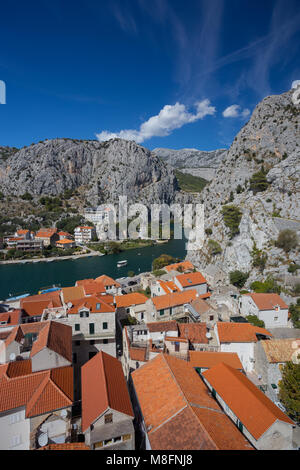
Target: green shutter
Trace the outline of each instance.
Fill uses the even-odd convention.
[[[95,330],[95,328],[94,323],[90,323],[89,326],[89,332],[90,334],[94,334]]]

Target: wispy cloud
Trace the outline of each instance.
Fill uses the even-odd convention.
[[[111,4],[113,15],[114,15],[122,30],[128,33],[138,34],[137,33],[138,31],[137,24],[133,15],[131,12],[130,7],[127,2],[125,4],[125,0],[123,0],[122,3],[114,2]]]
[[[139,143],[141,143],[155,136],[161,137],[170,135],[172,131],[181,127],[186,124],[191,123],[203,118],[208,115],[213,115],[216,111],[215,107],[211,106],[210,101],[207,99],[195,103],[196,112],[194,114],[188,111],[185,105],[178,103],[174,105],[165,105],[158,114],[150,118],[141,125],[139,130],[127,129],[117,132],[103,131],[96,135],[99,141],[105,141],[117,137],[128,140],[133,140]]]

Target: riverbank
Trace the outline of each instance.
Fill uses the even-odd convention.
[[[0,264],[22,264],[31,263],[50,262],[64,260],[68,260],[73,259],[73,260],[82,258],[86,257],[97,256],[103,256],[105,255],[100,252],[92,251],[90,253],[74,255],[65,256],[61,256],[45,258],[20,259],[12,260],[4,260],[0,261]]]

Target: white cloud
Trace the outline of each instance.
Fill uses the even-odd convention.
[[[123,139],[136,141],[137,143],[141,143],[155,136],[161,137],[170,135],[171,132],[175,129],[181,128],[185,124],[191,123],[203,118],[208,115],[213,115],[216,111],[215,107],[211,106],[209,100],[207,99],[195,103],[196,113],[194,114],[187,111],[186,106],[177,102],[175,105],[165,105],[158,114],[150,118],[141,125],[139,130],[126,129],[116,133],[105,130],[96,135],[99,141],[103,141],[118,137]]]
[[[300,80],[295,80],[294,82],[293,80],[291,87],[292,89],[296,89],[300,84]]]
[[[247,108],[246,108],[243,110],[242,111],[240,105],[235,104],[226,108],[223,112],[223,117],[227,118],[229,117],[233,118],[238,117],[245,118],[250,114],[250,110]]]

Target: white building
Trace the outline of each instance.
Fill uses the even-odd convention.
[[[93,238],[96,234],[96,231],[94,227],[90,226],[79,226],[74,229],[74,236],[76,244],[82,244],[89,243]]]
[[[263,328],[256,327],[248,323],[217,322],[214,328],[214,332],[216,336],[221,352],[233,352],[237,353],[245,371],[251,373],[254,369],[255,358],[254,349],[255,344],[261,339],[271,338],[272,334]]]
[[[242,295],[239,302],[240,312],[243,316],[256,315],[260,320],[264,321],[266,328],[287,327],[288,325],[288,306],[278,294],[272,293],[252,293]]]

